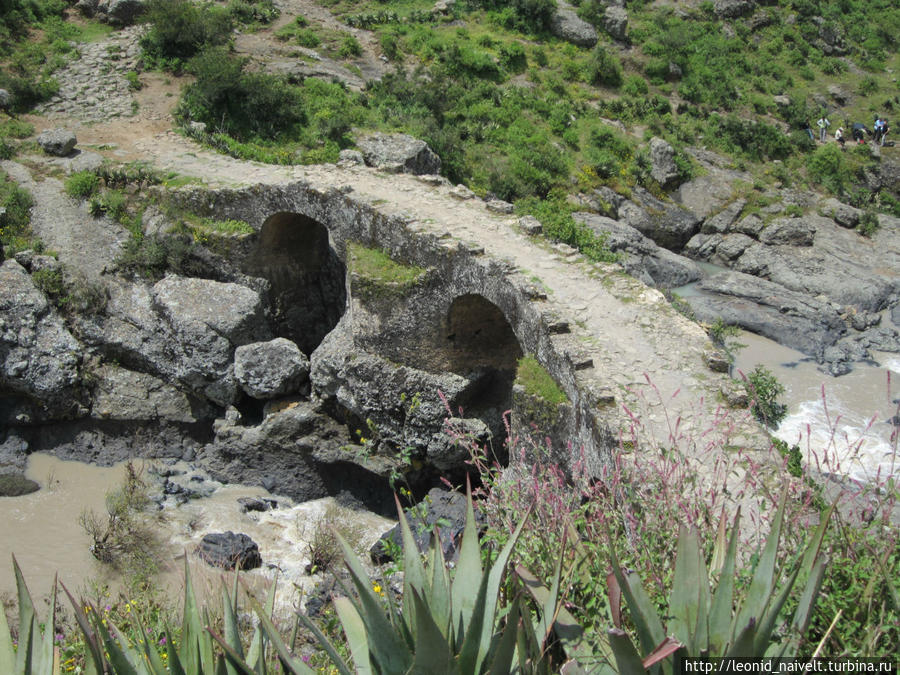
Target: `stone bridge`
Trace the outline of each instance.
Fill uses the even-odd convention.
[[[584,453],[578,468],[596,477],[635,423],[630,410],[641,416],[640,436],[664,444],[680,444],[703,458],[702,434],[721,420],[721,390],[729,378],[708,368],[711,346],[703,330],[674,311],[661,293],[624,274],[616,265],[590,263],[573,249],[522,233],[514,216],[492,213],[479,199],[454,199],[450,186],[430,179],[381,174],[360,166],[339,170],[298,168],[307,174],[299,179],[235,188],[187,189],[176,192],[176,200],[191,211],[212,218],[245,220],[259,233],[233,245],[233,254],[246,273],[267,278],[283,306],[276,310],[282,333],[293,337],[310,353],[348,311],[355,345],[377,353],[393,362],[430,371],[464,372],[476,365],[494,367],[510,386],[517,357],[533,354],[567,395],[572,405],[560,409],[553,425],[555,459],[571,470]],[[350,242],[384,251],[396,263],[425,269],[421,280],[409,292],[381,297],[359,293],[346,269]],[[768,444],[758,426],[745,418],[728,430],[729,442],[756,449]]]

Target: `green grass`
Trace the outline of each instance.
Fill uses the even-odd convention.
[[[351,271],[363,279],[379,286],[394,286],[402,288],[411,286],[417,283],[425,273],[425,269],[414,265],[406,265],[395,261],[385,252],[379,249],[367,247],[355,242],[349,242],[348,247],[348,255]]]
[[[516,375],[516,383],[522,385],[528,393],[544,400],[553,406],[568,402],[568,398],[553,379],[547,370],[532,356],[526,356],[519,359]]]

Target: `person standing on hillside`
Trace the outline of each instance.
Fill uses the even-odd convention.
[[[836,131],[834,135],[835,141],[840,144],[842,150],[846,149],[845,148],[845,139],[843,135],[843,128],[839,127]]]
[[[884,122],[880,116],[876,116],[873,125],[873,142],[876,144],[880,144],[884,126]]]
[[[825,114],[817,121],[817,125],[819,128],[820,142],[824,143],[826,139],[827,128],[830,126],[830,122]]]

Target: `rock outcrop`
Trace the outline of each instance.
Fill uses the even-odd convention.
[[[441,163],[440,158],[431,150],[425,142],[405,134],[394,134],[376,133],[357,140],[357,144],[362,152],[367,165],[386,171],[396,173],[429,174],[436,174],[440,173]]]
[[[235,352],[234,371],[237,381],[248,395],[258,399],[272,399],[298,392],[308,379],[309,369],[309,361],[296,344],[284,338],[277,338],[271,341],[254,343],[240,346]]]
[[[558,0],[556,12],[551,20],[550,29],[555,36],[579,46],[586,47],[592,47],[597,43],[598,37],[596,30],[593,26],[577,16],[575,8],[563,0]]]
[[[254,569],[262,565],[262,560],[258,546],[247,534],[238,534],[228,531],[223,533],[212,533],[204,535],[198,549],[198,554],[201,559],[213,566],[231,570],[235,569],[246,570]]]
[[[37,138],[38,145],[48,154],[58,156],[67,156],[73,151],[77,143],[77,139],[74,133],[66,129],[59,128],[43,131]]]

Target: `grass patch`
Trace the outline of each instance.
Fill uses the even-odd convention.
[[[425,275],[425,269],[414,265],[406,265],[395,261],[385,252],[379,249],[367,247],[352,241],[348,246],[348,255],[352,271],[361,278],[380,286],[388,286],[407,287],[415,284]]]
[[[568,403],[569,399],[553,379],[548,371],[532,356],[526,356],[519,359],[516,375],[516,383],[522,385],[529,394],[540,398],[553,405],[558,405],[562,403]]]

